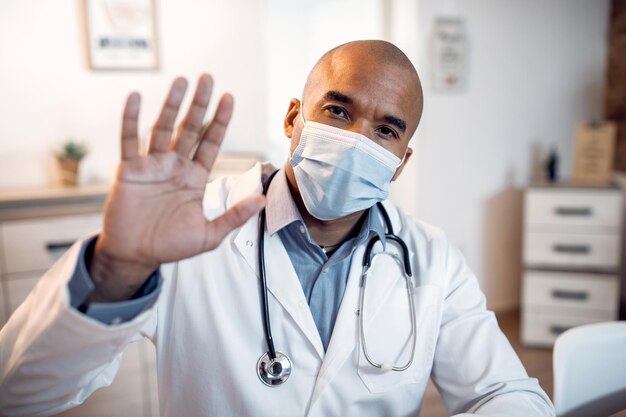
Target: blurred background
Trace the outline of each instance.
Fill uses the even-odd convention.
[[[613,118],[607,96],[611,67],[611,27],[626,24],[624,1],[612,0],[214,0],[97,1],[75,0],[0,0],[0,218],[5,257],[1,258],[3,315],[5,320],[51,260],[78,233],[98,224],[101,204],[119,157],[118,134],[123,103],[130,90],[142,93],[141,134],[146,137],[172,79],[180,74],[189,78],[192,87],[201,72],[211,72],[216,82],[216,94],[228,91],[235,95],[235,113],[226,136],[220,168],[225,172],[245,167],[250,160],[265,159],[283,165],[289,148],[281,126],[291,97],[299,98],[307,73],[318,58],[330,48],[355,39],[387,39],[400,47],[415,64],[424,85],[425,105],[421,124],[411,142],[416,154],[393,189],[392,199],[410,214],[444,229],[453,243],[459,246],[486,293],[489,307],[501,314],[516,348],[522,349],[519,339],[524,272],[533,262],[523,257],[524,234],[531,220],[524,221],[524,196],[530,184],[541,184],[548,178],[545,167],[551,153],[556,156],[555,176],[566,184],[572,176],[577,126]],[[123,7],[125,3],[147,3],[150,8],[155,68],[101,69],[107,65],[95,62],[91,15],[98,6]],[[610,232],[619,236],[618,246],[601,249],[620,252],[619,263],[605,266],[617,277],[608,297],[616,303],[619,298],[623,227],[621,190],[626,165],[615,164],[610,182],[589,191],[616,195],[619,211]],[[63,188],[64,175],[57,162],[58,150],[71,139],[87,146],[87,153],[81,162],[76,186]],[[23,236],[46,236],[46,251],[35,266],[31,258],[19,263],[13,258],[33,246]],[[544,377],[551,391],[550,349],[526,354],[539,365],[526,364]],[[143,386],[153,402],[139,400],[142,415],[154,415],[154,380],[149,377]],[[615,156],[624,150],[623,125],[618,125]],[[624,54],[616,65],[622,69],[621,92],[626,78]],[[142,347],[132,355],[149,357],[152,353]],[[433,405],[428,416],[443,412],[440,405]],[[143,368],[150,369],[151,360],[139,359]],[[51,227],[55,215],[67,217]],[[84,223],[77,224],[78,214],[88,216]],[[618,318],[616,306],[608,317]]]

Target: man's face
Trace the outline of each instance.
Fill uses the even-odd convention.
[[[364,135],[400,158],[404,157],[410,139],[417,126],[421,112],[421,92],[418,79],[408,70],[397,66],[375,61],[361,51],[339,51],[314,71],[309,80],[303,96],[302,108],[305,120],[318,122]],[[285,120],[285,132],[291,139],[291,153],[298,146],[303,125],[300,115],[300,101],[293,98]]]

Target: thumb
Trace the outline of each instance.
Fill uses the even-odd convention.
[[[211,250],[218,246],[228,233],[245,223],[249,218],[260,211],[266,205],[266,198],[262,195],[259,195],[246,198],[236,204],[220,216],[213,220],[209,221],[205,224],[204,251]]]

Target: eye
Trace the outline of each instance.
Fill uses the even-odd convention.
[[[396,132],[392,129],[387,126],[381,126],[378,130],[379,134],[385,137],[390,138],[398,138],[398,136]]]
[[[325,110],[329,112],[335,116],[341,117],[343,118],[347,118],[347,115],[344,109],[338,106],[327,106]]]

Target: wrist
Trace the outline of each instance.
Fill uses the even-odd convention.
[[[131,260],[122,259],[111,255],[104,250],[100,245],[101,239],[97,239],[91,259],[87,261],[87,267],[94,286],[94,290],[90,296],[89,302],[115,302],[131,299],[157,269],[159,265],[147,264]]]

